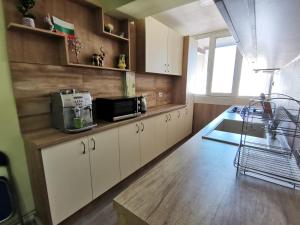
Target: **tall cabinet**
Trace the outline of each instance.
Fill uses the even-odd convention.
[[[182,67],[183,45],[183,36],[178,33],[155,19],[151,17],[145,17],[147,18],[137,21],[137,34],[139,38],[137,40],[137,68],[138,72],[155,73],[182,76]]]

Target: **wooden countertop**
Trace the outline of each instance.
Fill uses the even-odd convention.
[[[98,122],[98,126],[88,131],[83,132],[74,134],[67,134],[53,128],[44,129],[24,134],[23,136],[26,142],[28,142],[32,145],[39,149],[45,148],[50,146],[83,137],[91,135],[113,128],[117,127],[134,122],[139,121],[143,119],[161,114],[186,107],[186,105],[173,104],[170,104],[157,107],[149,108],[147,112],[138,117],[121,121],[116,122],[112,122],[102,121]]]
[[[120,224],[125,225],[245,225],[299,225],[300,217],[300,192],[244,175],[236,179],[236,169],[233,165],[234,158],[237,150],[236,146],[226,144],[209,140],[202,139],[202,136],[212,129],[224,118],[235,118],[239,115],[225,112],[224,113],[162,161],[118,196],[114,200],[114,206],[118,213]]]

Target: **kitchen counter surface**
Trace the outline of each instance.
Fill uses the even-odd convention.
[[[236,146],[201,138],[219,124],[224,118],[240,120],[240,115],[226,111],[161,162],[113,200],[121,225],[300,225],[300,192],[251,177],[241,175],[237,178],[233,162],[237,150]]]
[[[157,107],[149,108],[147,112],[138,117],[121,121],[116,122],[98,121],[98,126],[88,131],[83,132],[74,134],[67,134],[57,130],[53,128],[44,129],[24,134],[24,138],[27,143],[34,146],[36,149],[40,149],[52,146],[61,143],[83,137],[91,135],[113,128],[128,124],[130,123],[139,121],[146,118],[158,115],[186,107],[186,105],[173,104],[170,104]]]

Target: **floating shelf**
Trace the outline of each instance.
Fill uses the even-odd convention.
[[[34,28],[20,24],[14,23],[9,23],[8,28],[8,30],[25,31],[35,33],[37,33],[48,36],[60,38],[65,38],[65,35],[56,33],[45,29],[35,28]]]
[[[77,67],[86,68],[99,69],[106,70],[119,71],[124,72],[128,72],[131,70],[127,69],[122,69],[110,67],[102,67],[90,65],[84,64],[82,64],[68,63],[67,66]]]
[[[102,34],[107,37],[118,40],[127,41],[128,43],[129,39],[128,38],[122,37],[115,34],[110,33],[105,31],[103,31]]]

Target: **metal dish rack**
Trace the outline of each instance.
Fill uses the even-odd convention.
[[[273,95],[263,96],[258,99],[250,100],[249,104],[242,109],[240,113],[243,120],[243,123],[239,147],[234,162],[234,164],[237,169],[237,175],[243,174],[250,175],[273,182],[286,186],[299,189],[300,185],[300,131],[299,127],[300,123],[300,101],[286,95],[280,94],[271,94]],[[254,129],[263,129],[263,137],[254,137],[251,133]]]

